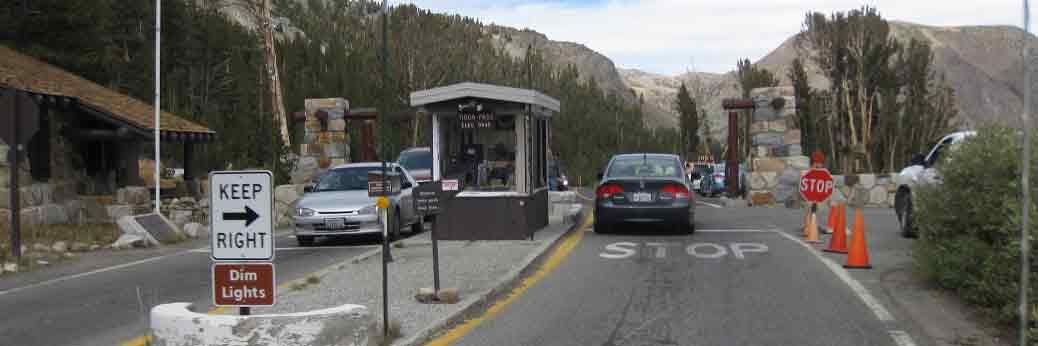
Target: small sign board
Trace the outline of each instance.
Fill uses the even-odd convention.
[[[496,119],[495,114],[491,112],[483,110],[484,111],[473,111],[469,112],[463,111],[458,113],[458,117],[460,124],[460,128],[465,129],[490,129],[494,128]]]
[[[833,176],[825,169],[814,168],[810,170],[801,177],[799,189],[803,198],[807,201],[813,203],[821,203],[830,197],[833,192],[834,186]]]
[[[276,291],[274,265],[269,262],[258,263],[236,262],[212,263],[213,304],[217,306],[271,306],[275,305]]]
[[[211,258],[218,261],[225,260],[252,261],[273,259],[275,250],[273,234],[272,174],[268,171],[214,171],[209,174],[210,190]]]
[[[377,170],[368,172],[368,193],[369,197],[376,197],[383,196],[383,192],[386,196],[391,196],[399,194],[401,190],[401,176],[397,173],[387,170],[386,177],[382,176],[381,170]],[[384,192],[384,184],[388,182],[390,188]]]
[[[443,179],[441,183],[442,183],[442,191],[458,191],[460,186],[459,181],[458,179]]]
[[[445,195],[441,189],[441,182],[436,181],[416,186],[412,191],[412,193],[416,212],[423,215],[436,215],[441,213],[441,199]]]
[[[164,243],[175,241],[178,236],[178,232],[174,229],[174,225],[162,215],[154,213],[150,213],[134,216],[135,221],[157,240]]]

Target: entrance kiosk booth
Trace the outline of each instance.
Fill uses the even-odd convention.
[[[534,232],[548,224],[548,162],[551,116],[560,110],[560,102],[537,91],[469,82],[412,92],[409,100],[413,107],[419,108],[419,114],[431,117],[431,149],[433,157],[433,181],[459,181],[457,195],[442,202],[443,210],[436,223],[438,238],[452,240],[510,240],[531,238]]]

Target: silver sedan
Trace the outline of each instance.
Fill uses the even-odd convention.
[[[368,234],[382,234],[382,229],[374,198],[368,196],[368,172],[381,170],[381,162],[347,164],[335,167],[324,173],[315,185],[307,187],[303,196],[295,203],[292,221],[295,236],[300,246],[311,246],[315,238],[325,236],[346,236]],[[401,175],[401,191],[398,195],[390,197],[389,230],[391,238],[398,236],[402,227],[409,224],[411,233],[420,232],[422,225],[413,205],[412,188],[417,185],[414,179],[406,170],[396,164],[389,164],[388,169]]]

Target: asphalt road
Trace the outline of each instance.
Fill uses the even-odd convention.
[[[902,311],[877,285],[875,272],[841,269],[842,257],[819,253],[799,241],[800,213],[782,208],[717,208],[717,200],[702,199],[697,211],[697,232],[690,235],[668,234],[648,226],[630,225],[620,227],[617,234],[598,234],[587,228],[576,248],[550,273],[497,314],[490,317],[452,344],[457,345],[720,345],[888,345],[909,346],[919,339],[916,324],[904,321]],[[877,219],[887,217],[888,210],[875,210],[872,216]],[[882,239],[898,240],[884,233]]]
[[[42,271],[0,278],[0,345],[115,345],[143,334],[148,329],[148,313],[152,306],[171,302],[194,302],[207,311],[211,309],[210,262],[207,240],[197,240],[189,244],[156,249],[98,253]],[[277,279],[279,283],[293,280],[376,247],[379,238],[326,241],[315,247],[299,248],[289,233],[280,232],[276,240],[277,252],[275,258]]]

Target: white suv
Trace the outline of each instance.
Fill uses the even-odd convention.
[[[976,135],[976,131],[964,131],[953,133],[945,136],[933,147],[925,157],[920,154],[913,157],[908,167],[904,168],[896,177],[896,182],[898,187],[894,208],[897,216],[902,237],[915,237],[915,231],[913,215],[914,190],[917,186],[929,184],[939,184],[941,180],[937,173],[936,165],[940,157],[955,149],[961,142],[970,137]]]

